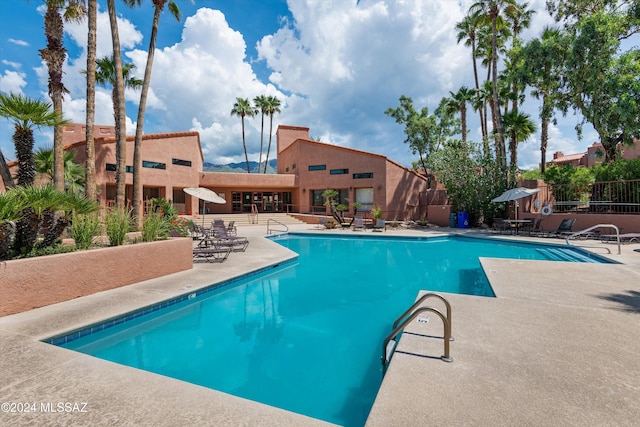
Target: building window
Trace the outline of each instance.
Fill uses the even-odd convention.
[[[331,169],[330,171],[330,175],[347,174],[349,173],[349,169]]]
[[[192,162],[188,160],[184,160],[180,159],[172,158],[172,164],[175,165],[185,166],[190,167],[192,166]]]
[[[117,171],[117,165],[115,164],[110,163],[106,163],[106,165],[105,169],[108,171]],[[125,171],[127,173],[133,173],[133,166],[126,166]]]
[[[309,165],[308,168],[309,171],[317,171],[326,170],[326,165]]]
[[[355,201],[361,204],[357,211],[369,212],[373,206],[373,188],[359,188],[355,190]]]
[[[369,178],[373,178],[373,173],[371,172],[367,172],[369,173],[354,173],[353,175],[353,179],[360,179]]]
[[[292,166],[292,169],[296,169],[296,165],[295,162]]]
[[[143,159],[142,164],[142,166],[146,168],[162,169],[165,170],[166,168],[166,164],[164,163],[148,161],[144,161]]]

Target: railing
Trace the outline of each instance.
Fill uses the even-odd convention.
[[[251,207],[251,213],[248,215],[250,223],[253,224],[257,224],[258,222],[258,209],[256,204],[252,204]]]
[[[640,214],[640,180],[627,180],[622,181],[598,182],[584,185],[570,184],[549,184],[541,187],[540,197],[548,199],[555,212],[566,212],[592,214]]]
[[[449,303],[442,296],[432,293],[427,293],[418,300],[395,321],[393,325],[393,330],[384,340],[382,346],[382,354],[381,361],[384,369],[383,373],[391,359],[396,347],[397,343],[396,339],[398,334],[412,321],[424,312],[430,312],[435,314],[442,320],[444,328],[444,354],[440,358],[444,361],[452,363],[453,359],[450,355],[450,341],[454,341],[451,335],[451,308]],[[416,309],[414,308],[430,297],[436,297],[445,303],[447,311],[447,316],[443,315],[440,311],[432,307],[420,307]],[[410,316],[406,317],[410,312]]]
[[[616,238],[618,249],[618,254],[621,254],[621,246],[619,228],[612,224],[597,224],[586,229],[578,231],[567,236],[565,240],[567,245],[570,245],[569,240],[577,236],[588,233],[598,228],[611,228],[615,229],[616,233]],[[609,250],[609,253],[611,253],[610,249],[605,247],[605,249]],[[581,246],[582,247],[589,247],[587,246]],[[597,248],[601,248],[599,245]]]
[[[288,232],[288,226],[281,222],[272,218],[269,218],[267,222],[267,234],[271,234],[272,231],[277,232],[284,232],[284,233]],[[275,229],[271,229],[271,222],[277,223],[279,225],[285,228],[284,229],[284,230]]]

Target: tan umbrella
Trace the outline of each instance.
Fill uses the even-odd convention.
[[[196,197],[199,199],[204,201],[205,205],[205,212],[206,210],[206,203],[209,202],[219,204],[225,204],[226,200],[221,197],[210,189],[201,187],[195,188],[184,188],[183,191],[188,194]],[[204,213],[203,215],[203,227],[204,225]]]

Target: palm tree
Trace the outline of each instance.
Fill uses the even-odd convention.
[[[511,155],[510,160],[510,167],[511,171],[510,178],[511,179],[510,186],[511,187],[515,186],[516,180],[515,172],[517,168],[517,164],[518,160],[517,155],[517,147],[519,142],[526,141],[536,131],[536,127],[528,114],[521,113],[517,110],[512,110],[504,115],[504,122],[505,130],[510,136],[510,151]]]
[[[463,146],[466,144],[467,134],[466,120],[467,104],[472,101],[476,93],[473,89],[470,89],[463,85],[456,93],[450,92],[451,98],[448,98],[445,107],[448,113],[460,113],[461,119],[461,133]]]
[[[143,215],[142,206],[143,186],[141,177],[142,169],[142,157],[141,153],[143,129],[147,98],[149,88],[160,17],[168,0],[152,0],[154,7],[154,13],[147,58],[141,91],[137,120],[134,147],[133,166],[133,194],[132,201],[135,225],[138,230],[142,228]],[[177,5],[174,1],[168,1],[168,9],[172,15],[176,20],[180,21],[181,17],[180,11]],[[124,0],[127,5],[131,7],[141,4],[141,0]]]
[[[272,134],[273,118],[274,114],[281,112],[280,105],[281,107],[281,101],[277,97],[273,96],[267,96],[267,112],[270,118],[269,139],[264,169],[263,173],[266,173],[268,165],[269,158],[269,154],[272,140]]]
[[[121,195],[122,199],[121,204],[116,200],[117,206],[124,206],[124,190],[126,167],[126,133],[121,133],[125,127],[121,121],[127,118],[123,118],[121,108],[125,101],[120,99],[121,94],[117,89],[117,85],[118,77],[116,69],[116,62],[113,57],[103,57],[96,61],[97,66],[96,73],[96,83],[104,87],[112,86],[112,98],[114,114],[116,137],[116,159],[117,163],[116,172],[116,179],[117,187],[121,184],[123,186]],[[136,89],[142,86],[142,80],[131,75],[133,69],[135,69],[135,65],[130,63],[121,65],[121,79],[125,87]],[[116,192],[116,199],[119,193],[117,188]]]
[[[267,97],[264,95],[259,95],[254,98],[254,103],[256,110],[261,111],[261,129],[260,148],[258,168],[258,172],[259,174],[262,163],[262,158],[264,130],[264,118],[267,113]]]
[[[537,11],[528,8],[530,3],[525,2],[519,4],[514,8],[507,8],[505,12],[507,19],[511,22],[512,42],[511,50],[514,54],[520,44],[519,35],[523,29],[529,28],[532,17]],[[512,109],[517,111],[518,105],[519,91],[518,82],[514,80],[512,83],[512,91],[516,94],[512,104]]]
[[[251,105],[249,100],[245,98],[236,98],[236,102],[235,102],[231,111],[231,115],[235,115],[241,117],[242,129],[242,139],[247,169],[247,172],[250,173],[250,168],[247,151],[246,145],[245,134],[245,129],[244,122],[245,116],[252,117],[256,115],[258,111],[253,107]]]
[[[479,83],[477,65],[477,55],[476,51],[477,43],[476,36],[477,38],[478,21],[475,15],[467,14],[463,20],[456,24],[457,36],[457,43],[459,43],[465,38],[465,46],[471,46],[472,61],[474,76],[475,90],[479,91],[480,88]],[[480,117],[482,136],[484,141],[487,138],[485,124],[485,120],[482,109],[478,109]]]
[[[64,171],[65,191],[76,194],[80,194],[84,192],[85,182],[84,168],[74,161],[74,155],[73,151],[64,151],[64,163],[65,167]],[[39,148],[35,153],[34,157],[36,172],[42,174],[46,175],[53,180],[54,158],[53,150],[49,149]]]
[[[44,101],[13,94],[8,95],[0,93],[0,116],[13,121],[15,130],[12,138],[15,146],[18,163],[17,184],[23,186],[33,184],[35,176],[35,168],[33,150],[34,144],[33,127],[48,127],[61,126],[67,124],[60,114],[54,111],[51,103]]]
[[[114,73],[115,78],[113,87],[114,95],[114,108],[116,112],[115,128],[116,142],[116,207],[124,209],[125,205],[126,177],[126,111],[124,95],[125,86],[120,47],[115,0],[107,0],[107,5],[110,24],[113,51]]]
[[[63,17],[59,11],[64,8],[64,19],[68,21],[78,21],[84,16],[84,8],[82,2],[78,0],[44,0],[47,8],[44,18],[44,27],[47,40],[47,47],[39,51],[40,55],[47,65],[49,75],[48,92],[53,104],[53,109],[62,117],[62,104],[63,94],[68,92],[62,81],[62,67],[66,57],[66,50],[63,43]],[[62,191],[64,189],[63,130],[61,126],[55,126],[54,131],[54,177],[53,182],[55,187]]]
[[[517,8],[515,0],[479,0],[470,7],[470,13],[477,13],[481,23],[489,22],[491,26],[491,69],[493,89],[493,104],[497,107],[500,105],[498,97],[498,73],[497,69],[498,57],[498,30],[501,25],[503,20],[501,16],[501,11]],[[500,145],[504,151],[505,135],[501,113],[499,108],[493,108],[494,120],[494,132],[496,141],[496,145]],[[502,168],[506,169],[506,159],[503,161],[498,158],[499,164]]]
[[[97,16],[97,0],[88,0],[87,16],[88,24],[87,59],[87,66],[86,113],[86,137],[85,152],[86,156],[85,171],[85,195],[88,200],[96,200],[95,146],[94,135],[95,113],[95,95],[96,73],[96,64]]]

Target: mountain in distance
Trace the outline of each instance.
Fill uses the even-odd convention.
[[[246,162],[232,163],[224,165],[218,165],[207,162],[203,162],[203,172],[216,172],[239,173],[246,173],[247,171]],[[267,169],[267,173],[276,173],[277,167],[277,159],[271,159],[268,163]],[[258,162],[250,161],[249,164],[251,173],[258,173]],[[261,174],[264,166],[264,162],[260,170]]]

